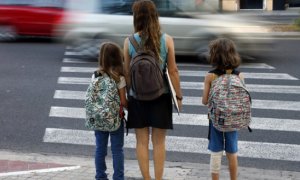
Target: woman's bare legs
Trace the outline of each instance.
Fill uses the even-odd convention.
[[[135,129],[137,143],[136,146],[136,152],[140,170],[144,179],[145,180],[150,180],[151,178],[149,168],[149,128],[147,127],[145,128],[139,128]]]
[[[230,174],[230,179],[233,180],[237,180],[238,170],[238,164],[237,153],[231,154],[233,153],[226,153],[226,154],[228,161],[228,166]]]
[[[161,180],[163,176],[164,168],[164,164],[166,155],[165,150],[165,143],[166,131],[165,129],[153,128],[152,129],[152,136],[153,152],[154,166],[155,176],[155,180]]]

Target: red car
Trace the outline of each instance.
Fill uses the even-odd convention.
[[[55,31],[56,27],[60,25],[65,13],[64,8],[65,0],[0,0],[0,40],[3,39],[7,40],[16,38],[18,36],[38,36],[53,37],[56,35]]]

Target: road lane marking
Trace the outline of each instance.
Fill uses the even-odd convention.
[[[264,63],[244,63],[240,65],[239,68],[247,68],[264,69],[275,69],[275,67],[268,65]],[[177,63],[177,66],[180,67],[199,67],[212,68],[212,65],[208,64],[203,64],[187,63]]]
[[[268,93],[275,93],[294,94],[300,94],[300,86],[295,86],[277,85],[270,85],[252,84],[246,84],[247,89],[251,92]],[[199,90],[203,90],[204,86],[204,83],[200,82],[190,82],[182,81],[181,83],[180,81],[181,87],[182,89]]]
[[[296,111],[300,111],[300,102],[298,101],[288,101],[270,100],[264,100],[252,99],[252,108],[257,109],[277,110],[285,110]],[[197,97],[185,96],[183,102],[184,105],[203,106],[201,102],[202,102],[202,97]]]
[[[283,80],[298,80],[298,78],[297,78],[285,73],[257,73],[247,72],[243,72],[245,79],[266,79]],[[182,76],[200,77],[204,77],[207,73],[207,71],[195,71],[179,70],[179,75]]]
[[[276,69],[276,68],[267,64],[263,63],[243,63],[243,64],[238,67],[240,68],[244,68],[265,69]],[[96,61],[90,61],[74,58],[63,58],[63,63],[89,63],[97,65],[98,62]],[[211,68],[212,66],[208,64],[204,64],[186,63],[178,63],[177,66],[180,67],[188,67]]]
[[[97,62],[95,61],[82,60],[74,58],[64,58],[63,61],[63,63],[78,63],[83,64],[88,63],[92,63],[96,65],[97,65]]]
[[[252,99],[252,108],[257,109],[279,110],[283,110],[300,111],[300,102],[298,101],[290,101],[270,100],[266,100]],[[78,91],[60,90],[56,90],[54,96],[55,99],[65,99],[80,100],[84,100],[85,98],[85,91]],[[194,96],[196,97],[190,96],[185,96],[183,101],[183,105],[204,106],[201,102],[202,102],[202,98],[200,97]]]
[[[252,121],[251,126],[252,129],[267,130],[272,130],[296,132],[300,132],[300,120],[287,119],[271,118],[252,117]],[[208,122],[207,115],[205,114],[190,114],[182,113],[178,116],[175,112],[173,115],[173,123],[179,125],[187,125],[204,126],[208,126]],[[66,107],[52,106],[50,110],[49,116],[52,117],[66,118],[70,118],[85,119],[85,108]]]
[[[274,143],[258,142],[242,141],[238,141],[239,149],[239,157],[257,158],[266,159],[279,160],[290,161],[294,161],[299,162],[300,160],[299,151],[300,153],[300,145],[290,144]],[[43,141],[47,143],[59,143],[66,144],[85,145],[89,145],[94,146],[95,144],[94,131],[64,129],[50,128],[46,128],[45,135],[44,133]],[[170,136],[166,136],[166,149],[167,151],[192,153],[209,154],[209,152],[207,149],[208,140],[204,138],[186,137]],[[135,148],[136,144],[135,135],[133,134],[128,134],[124,139],[124,148]],[[150,145],[150,149],[152,149],[152,145]]]
[[[243,72],[244,75],[246,79],[268,79],[287,80],[298,80],[298,78],[297,78],[285,73],[259,73]],[[98,68],[90,67],[67,67],[63,66],[65,67],[61,67],[61,72],[68,72],[87,73],[93,73]],[[181,76],[200,77],[204,77],[207,73],[207,71],[201,71],[179,70],[180,77]]]
[[[79,52],[66,51],[64,54],[64,55],[69,56],[79,56],[83,55]]]
[[[275,85],[271,85],[251,84],[246,84],[247,88],[250,92],[269,93],[274,93],[293,94],[300,94],[300,86],[295,86]],[[87,85],[91,82],[91,78],[68,77],[67,77],[59,77],[58,80],[58,84],[68,84],[83,85]],[[182,81],[180,82],[182,90],[183,89],[199,90],[203,90],[204,86],[202,82],[190,82]]]
[[[86,85],[90,83],[91,82],[91,78],[87,78],[71,77],[59,77],[57,83],[60,84],[69,84]]]

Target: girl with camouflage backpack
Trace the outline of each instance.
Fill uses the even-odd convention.
[[[123,72],[123,54],[120,47],[116,44],[111,42],[105,42],[100,45],[99,64],[99,69],[95,71],[92,77],[92,81],[87,90],[85,103],[86,113],[86,127],[95,131],[96,144],[95,159],[96,174],[95,178],[104,180],[108,179],[106,172],[106,167],[105,158],[107,154],[107,150],[109,135],[110,137],[114,172],[113,177],[114,180],[124,180],[124,155],[123,151],[124,139],[124,116],[123,107],[127,108],[126,91],[126,84]]]

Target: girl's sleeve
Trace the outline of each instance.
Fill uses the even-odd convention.
[[[118,84],[118,89],[120,89],[126,87],[126,82],[124,76],[120,76],[120,80]]]

